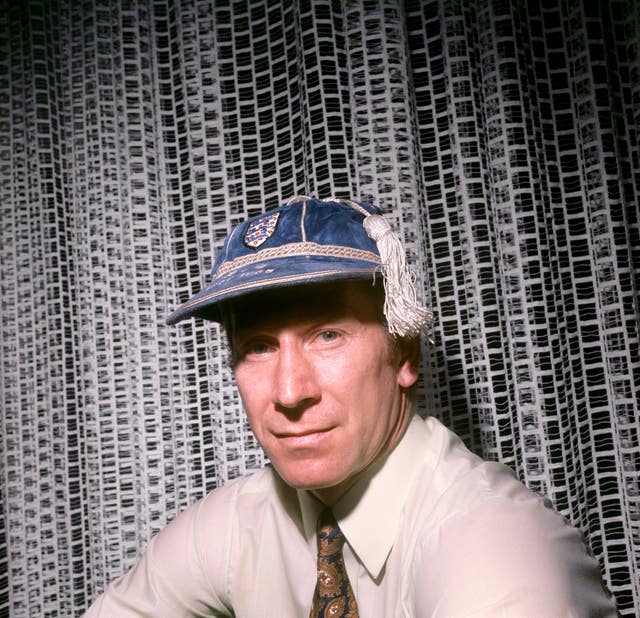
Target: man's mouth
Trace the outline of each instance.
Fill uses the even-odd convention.
[[[308,447],[313,446],[323,440],[334,427],[329,428],[320,428],[289,432],[281,432],[275,434],[278,440],[291,447]]]

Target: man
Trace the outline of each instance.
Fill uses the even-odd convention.
[[[129,573],[112,583],[87,613],[91,616],[191,616],[340,617],[573,616],[614,616],[615,607],[603,588],[596,561],[586,551],[579,534],[540,497],[525,489],[503,465],[481,461],[435,419],[423,420],[412,413],[412,389],[418,375],[420,333],[431,321],[431,313],[418,305],[400,241],[371,204],[301,197],[242,224],[231,233],[214,264],[210,284],[168,318],[171,324],[192,316],[222,322],[228,336],[236,381],[253,431],[273,465],[218,489],[181,514],[151,542],[145,556]]]

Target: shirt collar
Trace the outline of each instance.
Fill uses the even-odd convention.
[[[333,512],[347,541],[374,580],[379,576],[395,540],[406,499],[426,446],[424,424],[420,418],[414,416],[401,440],[393,451],[385,458],[371,467],[333,507]],[[306,490],[298,490],[304,528],[308,541],[315,543],[317,518],[324,505]]]

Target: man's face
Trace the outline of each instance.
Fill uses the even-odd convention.
[[[369,283],[345,282],[280,290],[238,303],[234,307],[235,324],[230,335],[235,361],[235,376],[252,429],[280,476],[292,487],[311,489],[328,505],[336,501],[353,483],[359,474],[398,442],[410,418],[410,403],[406,391],[417,379],[417,346],[413,345],[407,354],[392,343],[380,319],[380,301]]]

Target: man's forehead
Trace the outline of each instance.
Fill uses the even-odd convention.
[[[344,281],[310,285],[286,287],[272,290],[267,290],[246,296],[232,302],[229,308],[235,327],[244,327],[282,319],[305,321],[311,319],[329,319],[347,314],[362,320],[382,321],[383,292],[380,285],[374,286],[372,282]]]

